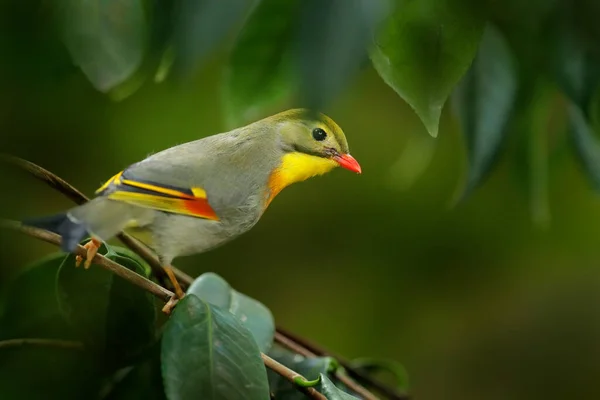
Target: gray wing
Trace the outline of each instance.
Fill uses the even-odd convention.
[[[270,174],[279,162],[281,156],[276,138],[270,131],[257,129],[250,130],[246,127],[229,132],[215,135],[173,147],[155,154],[127,168],[124,172],[130,177],[169,187],[182,188],[201,187],[206,191],[210,205],[218,213],[229,208],[242,207],[250,196],[257,195],[258,191],[265,189]]]

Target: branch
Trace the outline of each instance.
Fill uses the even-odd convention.
[[[175,297],[174,293],[170,291],[117,263],[97,253],[92,262],[104,268],[137,286],[147,291],[164,301],[168,301]],[[25,226],[16,221],[4,220],[0,220],[0,227],[11,229],[55,245],[60,247],[61,241],[60,235],[41,229]],[[73,342],[47,339],[16,339],[0,342],[0,347],[14,347],[28,344],[43,345],[51,346],[50,345],[75,348]],[[262,353],[260,354],[266,366],[282,376],[290,382],[295,383],[294,379],[300,377],[305,380],[302,376]],[[327,398],[312,388],[305,388],[294,384],[298,389],[314,399],[322,400]],[[73,253],[85,258],[87,251],[83,246],[79,245]]]
[[[277,362],[277,361],[262,353],[261,352],[261,356],[266,367],[272,370],[280,375],[293,384],[296,388],[304,393],[308,396],[315,399],[323,400],[327,400],[327,398],[315,389],[312,387],[306,387],[300,386],[296,383],[296,379],[300,378],[305,381],[307,380],[306,378],[296,372]]]
[[[101,266],[111,272],[131,282],[135,285],[151,293],[165,302],[170,300],[174,296],[173,292],[166,289],[121,265],[107,258],[100,254],[96,254],[92,262]],[[20,222],[8,220],[0,220],[0,226],[6,228],[18,231],[25,234],[42,240],[60,247],[61,243],[61,239],[60,235],[41,229],[22,225]],[[79,244],[73,253],[80,256],[85,259],[87,254],[87,250]]]
[[[277,326],[277,332],[275,336],[275,341],[289,349],[308,358],[328,355],[336,359],[350,375],[373,387],[393,400],[406,400],[410,397],[398,392],[350,366],[348,361],[324,349],[319,348],[296,336]],[[13,156],[0,154],[0,160],[16,166],[63,194],[77,204],[83,204],[89,200],[86,196],[66,181],[49,171],[29,161]],[[144,245],[132,236],[122,232],[117,236],[120,241],[146,261],[151,266],[153,273],[163,284],[170,283],[157,257]],[[350,379],[347,375],[337,374],[337,378],[357,393],[369,400],[375,398],[372,394],[359,384]],[[172,267],[174,273],[181,284],[184,290],[193,282],[193,278],[177,268]]]
[[[36,346],[51,347],[61,348],[66,349],[81,350],[84,348],[83,343],[79,342],[62,340],[52,339],[24,338],[22,339],[13,339],[0,341],[0,349],[7,348],[20,347],[28,345]]]

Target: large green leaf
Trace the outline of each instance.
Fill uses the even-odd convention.
[[[55,279],[58,269],[66,257],[65,253],[55,253],[38,261],[31,265],[24,268],[23,272],[9,285],[5,297],[5,310],[0,320],[0,338],[4,339],[9,338],[38,337],[67,339],[73,337],[73,332],[60,311],[56,297]]]
[[[498,153],[507,128],[516,99],[518,87],[516,65],[510,49],[501,33],[493,25],[488,25],[483,37],[478,53],[470,69],[454,94],[453,99],[464,133],[469,161],[469,166],[463,198],[482,182],[489,171]]]
[[[374,66],[384,81],[396,91],[417,113],[432,136],[437,137],[440,116],[443,107],[452,90],[467,70],[476,53],[484,26],[484,19],[470,7],[466,7],[461,0],[419,0],[407,2],[404,6],[398,8],[377,37],[371,56]]]
[[[144,0],[67,0],[62,3],[64,35],[65,43],[73,59],[74,63],[80,67],[97,90],[107,92],[128,80],[141,65],[147,48],[149,29]]]
[[[71,255],[63,261],[57,276],[58,297],[61,307],[74,329],[77,330],[88,346],[104,357],[108,365],[112,367],[120,366],[138,356],[155,341],[155,325],[156,313],[152,296],[141,288],[137,287],[97,265],[92,264],[91,269],[75,268],[75,257]],[[117,247],[107,247],[103,245],[100,251],[108,258],[143,276],[148,276],[148,266],[144,266],[138,258],[134,258],[128,250]]]
[[[180,0],[175,13],[174,28],[175,32],[174,39],[175,50],[174,69],[180,73],[190,74],[195,68],[209,54],[234,27],[241,26],[242,22],[260,0],[230,0],[225,3],[221,0]]]
[[[324,357],[306,358],[300,355],[291,352],[276,345],[269,353],[270,357],[306,378],[308,380],[316,380],[323,374],[328,374],[336,370],[339,366],[336,360],[330,357]],[[295,400],[302,400],[307,397],[301,392],[291,383],[280,375],[268,369],[269,385],[272,393],[274,393],[276,399]]]
[[[222,278],[216,274],[212,273],[205,273],[196,279],[189,288],[187,293],[195,295],[201,299],[223,309],[227,310],[237,317],[252,334],[262,352],[267,352],[272,345],[275,329],[274,319],[270,310],[261,303],[235,290]]]
[[[177,399],[194,399],[215,400],[219,399],[238,400],[268,400],[270,396],[266,371],[257,346],[249,330],[244,327],[237,317],[200,299],[193,294],[188,294],[176,307],[164,330],[161,355],[162,361],[162,371],[167,397],[172,400]]]
[[[301,86],[304,103],[314,109],[321,110],[335,98],[368,58],[367,49],[380,23],[391,9],[391,2],[387,0],[304,0],[301,16],[299,62],[302,80]]]
[[[236,43],[224,76],[224,99],[228,122],[232,127],[245,124],[279,111],[280,103],[294,94],[297,86],[291,68],[291,52],[296,26],[294,22],[298,12],[299,0],[262,0],[243,29]]]

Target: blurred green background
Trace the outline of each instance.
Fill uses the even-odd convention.
[[[214,270],[238,290],[263,302],[272,310],[278,324],[347,357],[390,357],[402,362],[410,375],[415,399],[591,399],[600,397],[597,377],[600,372],[600,247],[597,243],[600,232],[600,201],[592,192],[571,153],[564,149],[551,157],[549,195],[551,218],[546,228],[531,221],[526,164],[519,157],[519,137],[510,136],[499,164],[486,182],[463,203],[452,205],[465,174],[466,162],[461,133],[449,107],[445,109],[438,139],[430,139],[413,111],[368,66],[334,103],[328,113],[344,130],[353,153],[364,171],[360,177],[342,170],[288,188],[281,193],[257,226],[238,240],[209,253],[177,260],[176,265],[193,276]],[[0,151],[28,159],[56,173],[89,195],[112,174],[153,152],[226,130],[220,84],[227,55],[220,51],[186,85],[150,84],[120,103],[94,90],[83,75],[70,65],[66,51],[38,25],[23,23],[20,39],[0,37]],[[72,203],[19,170],[2,165],[0,206],[1,218],[19,219],[62,211]],[[33,239],[3,229],[0,233],[0,296],[6,291],[11,279],[23,266],[57,249]]]

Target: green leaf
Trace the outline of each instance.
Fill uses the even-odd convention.
[[[321,110],[339,94],[368,58],[367,49],[379,25],[391,9],[391,2],[387,0],[304,0],[301,17],[300,38],[298,59],[302,81],[302,99],[310,108]]]
[[[343,391],[337,387],[335,385],[325,374],[321,374],[321,382],[319,391],[329,400],[348,400],[359,399]]]
[[[328,374],[333,372],[339,368],[338,362],[334,359],[330,357],[324,357],[306,358],[298,354],[293,353],[279,346],[274,346],[272,350],[269,352],[269,356],[311,381],[318,379],[323,374]],[[288,400],[302,400],[306,398],[293,384],[273,371],[268,370],[269,384],[272,393],[274,393],[276,399],[280,398]]]
[[[61,313],[56,297],[55,279],[58,269],[66,257],[65,253],[55,253],[26,267],[14,280],[8,287],[5,297],[5,310],[0,320],[0,339],[15,338],[37,337],[69,339],[73,337],[73,332]]]
[[[193,294],[188,294],[176,307],[164,330],[161,355],[162,361],[162,371],[167,397],[171,399],[189,399],[268,400],[270,396],[266,371],[257,346],[251,334],[235,316],[198,298]]]
[[[55,347],[25,345],[16,347],[0,347],[0,377],[1,399],[6,400],[37,399],[54,400],[94,398],[99,386],[98,373],[89,355],[79,349],[70,349]]]
[[[97,90],[107,92],[128,80],[141,65],[145,54],[148,40],[148,22],[144,4],[144,0],[68,0],[62,3],[64,34],[64,40],[67,47],[75,64],[79,66]]]
[[[557,82],[565,94],[587,114],[587,109],[593,94],[600,82],[600,64],[598,50],[592,47],[581,38],[577,36],[573,30],[565,27],[559,30],[558,37],[556,41],[556,49],[552,52],[553,56],[553,68]]]
[[[391,87],[414,109],[431,135],[436,137],[442,109],[452,90],[467,70],[475,55],[484,27],[484,19],[473,11],[473,7],[467,7],[459,0],[420,0],[409,1],[395,12],[377,37],[375,45],[371,53],[372,62],[381,77]]]
[[[175,55],[173,69],[181,74],[190,74],[199,64],[221,41],[235,26],[239,27],[260,0],[229,0],[226,5],[220,0],[180,0],[175,14],[174,29],[174,39]]]
[[[87,345],[101,355],[110,367],[120,366],[139,356],[143,351],[155,341],[155,326],[156,314],[153,299],[150,294],[97,265],[92,264],[89,270],[75,267],[75,255],[69,255],[59,269],[57,277],[58,298],[61,307],[74,329],[78,331]],[[107,247],[103,245],[99,251],[108,258],[139,274],[148,277],[149,267],[142,264],[138,258],[134,258],[128,250],[117,247]]]
[[[600,144],[591,125],[581,109],[574,102],[569,102],[568,107],[570,129],[572,134],[574,145],[580,160],[586,172],[589,179],[596,190],[600,192]]]
[[[510,49],[502,34],[493,25],[488,25],[483,37],[478,53],[470,69],[454,94],[453,99],[462,127],[466,141],[469,164],[466,185],[462,197],[464,198],[483,181],[490,170],[495,160],[505,136],[516,99],[518,87],[516,64]]]
[[[235,290],[222,278],[216,274],[212,273],[205,273],[196,279],[189,288],[187,293],[195,295],[199,298],[225,310],[227,310],[237,317],[252,334],[259,348],[263,352],[267,352],[272,344],[275,331],[275,324],[272,314],[269,309],[259,302]]]
[[[246,124],[279,111],[280,104],[296,92],[297,83],[291,69],[292,56],[290,52],[294,38],[296,25],[294,22],[299,8],[300,0],[262,0],[244,27],[237,40],[224,75],[223,95],[228,123],[232,127]]]

